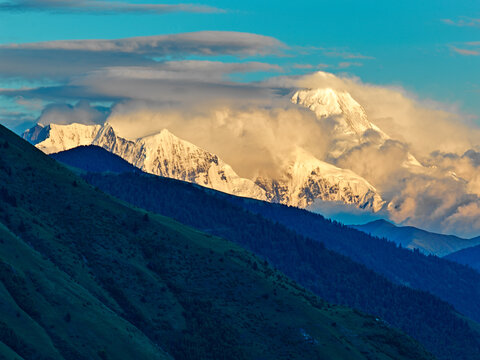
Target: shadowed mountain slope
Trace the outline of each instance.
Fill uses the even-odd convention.
[[[446,259],[457,262],[461,264],[467,265],[480,272],[480,246],[476,246],[467,248],[448,255],[444,258]]]
[[[110,172],[114,173],[135,172],[140,170],[121,158],[117,156],[112,157],[110,152],[100,147],[90,145],[88,146],[79,146],[68,151],[68,162],[69,166],[76,167],[88,172]],[[66,155],[67,152],[61,152],[48,155],[52,158],[62,162],[62,160]]]
[[[328,305],[245,250],[226,240],[206,235],[167,218],[137,210],[94,189],[74,174],[6,129],[0,126],[0,285],[1,296],[0,352],[3,356],[27,359],[163,359],[398,359],[427,359],[431,358],[416,342],[372,317],[341,307]]]
[[[417,249],[426,254],[433,254],[441,257],[460,250],[480,244],[480,237],[470,239],[466,239],[451,235],[447,235],[429,232],[424,230],[409,226],[397,226],[387,221],[381,219],[361,225],[354,225],[353,228],[378,237],[385,238],[409,249]]]

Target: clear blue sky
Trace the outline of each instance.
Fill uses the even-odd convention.
[[[463,111],[480,117],[480,46],[468,43],[480,41],[480,4],[478,0],[375,1],[371,0],[299,1],[234,1],[228,0],[220,1],[206,0],[201,2],[187,2],[221,8],[225,12],[203,13],[135,14],[124,12],[114,14],[41,11],[29,9],[0,11],[0,43],[5,44],[68,39],[107,39],[209,30],[224,30],[254,33],[275,37],[291,48],[287,57],[268,57],[261,60],[283,66],[286,73],[301,73],[321,68],[318,64],[330,65],[322,69],[335,73],[344,72],[358,76],[364,81],[384,85],[400,85],[424,98],[458,104]],[[12,82],[2,83],[0,78],[0,87],[12,86]],[[172,1],[162,1],[161,4],[178,4]],[[303,70],[298,64],[312,67]],[[145,0],[130,3],[149,3]]]

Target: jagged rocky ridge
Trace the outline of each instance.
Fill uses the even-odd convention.
[[[62,125],[51,124],[45,127],[36,141],[31,141],[28,135],[33,132],[24,133],[24,138],[34,143],[38,148],[46,153],[54,153],[83,145],[97,145],[121,157],[133,165],[149,173],[195,183],[207,187],[232,194],[259,199],[266,199],[265,192],[252,181],[238,176],[232,168],[217,156],[175,136],[166,129],[157,134],[132,141],[117,136],[111,125],[107,123],[103,126],[95,125],[91,126],[78,124]]]

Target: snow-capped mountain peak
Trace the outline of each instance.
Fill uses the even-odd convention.
[[[290,100],[294,103],[306,107],[315,113],[318,121],[328,121],[333,122],[333,129],[330,135],[332,143],[327,156],[328,159],[334,162],[346,152],[357,146],[366,142],[373,143],[378,147],[384,144],[387,140],[392,139],[387,134],[369,120],[365,110],[348,92],[335,90],[331,88],[320,88],[316,89],[305,89],[296,91]],[[416,172],[422,172],[424,169],[421,163],[417,160],[413,154],[408,153],[407,158],[402,166]],[[370,132],[369,136],[364,136],[368,130]],[[373,131],[377,136],[371,136]]]
[[[70,149],[78,146],[91,144],[101,127],[100,125],[86,125],[75,123],[64,125],[51,124],[44,126],[38,124],[33,128],[27,131],[23,134],[23,138],[35,144],[38,148],[46,153],[52,153]]]
[[[342,169],[320,160],[302,148],[297,147],[286,161],[282,170],[283,175],[277,179],[271,180],[264,178],[257,179],[257,184],[266,190],[269,200],[295,206],[306,207],[312,204],[318,199],[326,201],[339,201],[377,212],[381,209],[384,203],[377,191],[368,181],[347,169]]]
[[[364,137],[367,131],[376,133],[378,145],[389,139],[388,135],[375,125],[369,121],[368,117],[364,109],[348,92],[335,90],[331,88],[318,88],[316,89],[304,89],[296,91],[291,98],[291,102],[306,107],[315,113],[318,122],[326,124],[326,128],[330,132],[330,136],[332,143],[329,153],[329,159],[336,159],[346,152],[354,147],[372,139],[372,136]]]
[[[331,88],[319,88],[317,89],[306,89],[295,92],[291,99],[292,102],[306,107],[315,113],[318,119],[333,117],[342,118],[337,121],[336,130],[340,131],[344,134],[350,134],[360,136],[369,129],[380,130],[370,122],[364,109],[348,92],[340,91],[336,91]]]

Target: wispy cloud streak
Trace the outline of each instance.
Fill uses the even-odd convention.
[[[0,3],[0,11],[15,11],[19,12],[30,11],[39,11],[59,13],[80,13],[103,14],[129,13],[144,14],[163,14],[177,12],[204,13],[213,13],[224,12],[224,10],[206,5],[182,4],[154,4],[132,3],[117,1],[70,0],[7,0]]]
[[[452,47],[452,51],[453,51],[458,54],[465,56],[479,56],[480,54],[480,52],[476,50],[460,48],[456,47]]]
[[[325,56],[338,58],[347,59],[345,60],[358,59],[370,60],[374,59],[374,57],[356,53],[352,53],[347,51],[337,50],[327,50],[323,52]]]
[[[445,24],[453,26],[462,27],[480,27],[480,18],[460,17],[460,18],[456,20],[450,19],[441,19],[441,21]]]
[[[285,45],[275,38],[251,33],[220,31],[202,31],[196,32],[165,35],[126,38],[109,40],[105,39],[85,40],[67,40],[5,45],[0,47],[2,49],[51,50],[106,52],[113,52],[143,54],[155,56],[182,54],[211,55],[221,54],[232,55],[264,55],[277,52]]]

